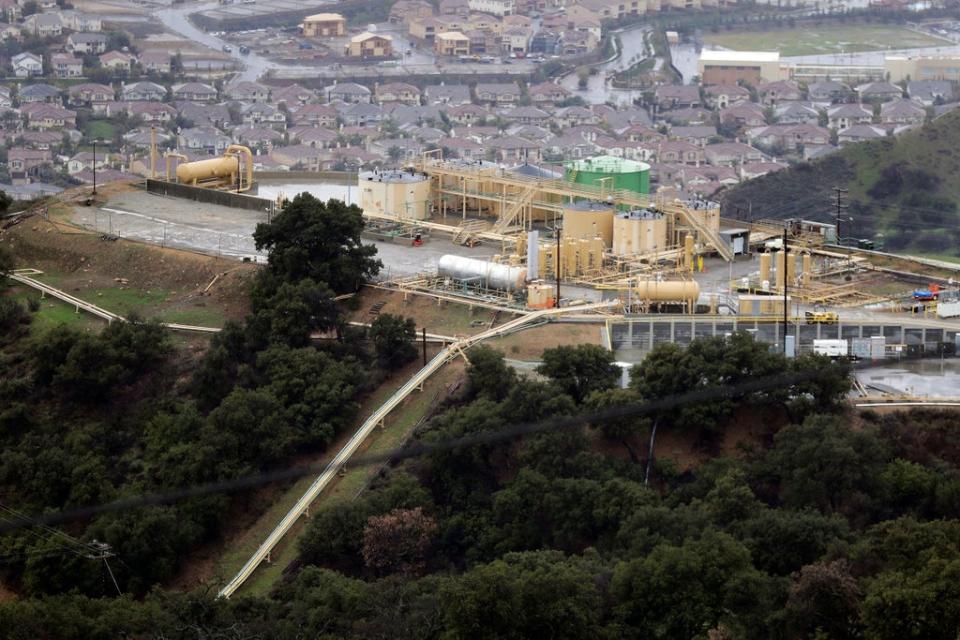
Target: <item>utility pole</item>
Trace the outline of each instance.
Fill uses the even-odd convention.
[[[841,237],[841,215],[843,210],[847,209],[847,205],[842,202],[843,194],[846,194],[849,190],[838,187],[834,187],[836,199],[835,198],[836,214],[836,224],[837,244],[842,246],[843,244]]]
[[[96,140],[92,141],[93,148],[92,152],[93,156],[93,182],[92,195],[96,195],[97,191],[96,190]]]
[[[789,283],[787,263],[788,265],[788,231],[784,228],[783,239],[783,280],[784,284],[783,291],[783,334],[782,339],[784,356],[787,357],[787,343],[788,321],[788,281]]]
[[[118,595],[122,596],[122,592],[109,564],[108,559],[115,556],[109,544],[93,540],[88,546],[91,550],[87,557],[94,560],[102,559],[109,575],[114,585]]]
[[[426,333],[426,329],[424,326],[422,329],[422,352],[423,366],[427,366],[427,348]]]

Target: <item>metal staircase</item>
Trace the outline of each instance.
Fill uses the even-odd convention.
[[[493,227],[494,232],[502,233],[509,226],[514,222],[517,217],[523,210],[523,208],[531,203],[537,191],[537,184],[531,184],[525,188],[523,192],[510,205],[503,213]]]
[[[718,232],[706,225],[704,221],[696,212],[681,204],[675,204],[672,203],[663,205],[663,210],[672,213],[689,226],[696,232],[702,242],[714,247],[725,260],[730,261],[734,260],[734,254],[732,249],[728,243],[720,236]]]
[[[462,223],[452,238],[452,243],[462,246],[470,245],[474,241],[476,236],[487,229],[487,222],[480,220],[469,220]]]

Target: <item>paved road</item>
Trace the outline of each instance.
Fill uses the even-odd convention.
[[[156,10],[152,15],[170,30],[190,40],[206,46],[215,51],[222,51],[224,45],[231,44],[226,41],[216,37],[204,31],[193,24],[187,17],[191,14],[217,7],[219,3],[213,2],[205,3],[182,4]],[[236,47],[230,46],[234,49],[230,56],[237,60],[241,66],[241,72],[230,81],[231,84],[243,81],[254,81],[261,77],[267,70],[302,69],[301,67],[289,67],[263,57],[253,52],[247,55],[240,55]]]

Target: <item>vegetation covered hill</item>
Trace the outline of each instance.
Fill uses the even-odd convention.
[[[957,205],[960,200],[960,111],[953,111],[922,127],[895,137],[848,146],[834,154],[744,183],[723,193],[724,215],[744,219],[750,214],[753,218],[800,218],[833,222],[836,215],[834,187],[848,189],[845,199],[850,208],[842,215],[853,220],[840,223],[843,238],[879,239],[886,250],[960,256],[960,218]]]

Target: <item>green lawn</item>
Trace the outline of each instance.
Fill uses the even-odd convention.
[[[85,134],[88,138],[92,138],[108,142],[113,140],[115,133],[115,126],[109,122],[98,120],[93,120],[88,122],[85,128]]]
[[[740,51],[779,51],[783,57],[795,56],[882,50],[893,48],[897,49],[941,46],[953,43],[934,36],[916,32],[903,27],[891,25],[822,25],[764,31],[729,32],[704,35],[704,43]]]
[[[31,313],[32,320],[30,326],[31,333],[38,334],[61,325],[65,325],[82,330],[106,325],[102,321],[84,312],[77,313],[74,308],[54,298],[47,297],[42,300],[40,309],[36,312]],[[39,292],[25,287],[13,286],[5,294],[25,304],[28,299],[39,299]]]

